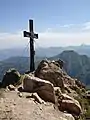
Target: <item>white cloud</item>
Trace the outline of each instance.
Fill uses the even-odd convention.
[[[54,28],[50,29],[52,28],[49,28],[50,31],[42,33],[39,34],[40,37],[38,41],[37,41],[39,45],[47,47],[45,46],[62,46],[77,45],[86,44],[90,44],[90,31],[89,26],[90,28],[90,22],[85,22],[87,23],[79,24],[67,24],[62,26],[58,25],[57,24]],[[88,29],[88,30],[86,29],[87,27]]]
[[[69,28],[75,25],[73,24],[66,24],[59,27],[65,28]]]
[[[82,43],[86,44],[90,44],[90,33],[89,29],[87,32],[87,28],[90,28],[90,22],[85,23],[76,25],[73,24],[60,26],[61,25],[57,25],[53,28],[46,28],[48,29],[44,31],[46,32],[39,33],[37,32],[39,35],[39,39],[34,41],[36,41],[36,46],[39,47],[37,46],[42,47],[57,46],[62,46],[77,45],[81,45]],[[23,35],[22,31],[15,33],[0,33],[0,49],[6,48],[21,47],[26,46],[29,40],[28,38],[24,38]]]
[[[83,29],[86,30],[90,30],[90,22],[87,22],[83,24]]]
[[[28,40],[27,40],[24,38],[23,37],[21,30],[20,32],[14,33],[0,33],[0,49],[7,48],[20,47],[26,45],[26,44]]]
[[[82,43],[86,44],[90,44],[90,33],[86,33],[85,31],[85,33],[81,32],[77,33],[78,32],[74,33],[68,33],[64,32],[66,33],[40,33],[40,37],[38,41],[37,41],[39,45],[44,46],[62,46],[77,45],[81,45]]]

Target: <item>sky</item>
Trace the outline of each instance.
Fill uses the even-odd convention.
[[[23,31],[26,30],[28,31],[29,25],[28,23],[29,19],[33,19],[34,21],[34,32],[39,34],[39,39],[37,40],[35,40],[35,46],[38,47],[66,46],[74,45],[75,46],[83,44],[90,45],[90,0],[0,0],[0,49],[3,49],[17,47],[22,47],[27,45],[29,40],[28,38],[24,38],[23,35]]]

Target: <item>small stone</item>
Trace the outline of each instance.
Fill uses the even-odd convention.
[[[21,97],[23,96],[22,93],[19,92],[18,94],[20,98]]]
[[[40,110],[42,110],[42,107],[40,105]]]
[[[15,89],[16,88],[12,85],[9,85],[8,88],[9,90],[14,91]]]
[[[13,105],[16,105],[16,103],[13,103]]]
[[[8,105],[5,105],[5,107],[8,107]]]

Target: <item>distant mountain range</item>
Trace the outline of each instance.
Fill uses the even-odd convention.
[[[89,51],[90,47],[88,46],[82,46],[78,47],[72,47],[73,50],[75,48],[77,51],[78,49],[78,53],[72,50],[71,51],[71,46],[69,51],[69,47],[67,47],[68,50],[61,52],[60,49],[62,48],[46,48],[48,49],[44,48],[41,48],[37,50],[36,55],[37,55],[35,59],[35,64],[37,68],[38,63],[43,59],[45,58],[52,59],[54,60],[59,58],[63,60],[64,60],[65,64],[64,63],[64,68],[70,76],[75,77],[79,79],[83,82],[88,85],[89,83],[90,85],[90,58],[88,57],[89,55],[90,57],[89,53],[90,55]],[[2,80],[4,73],[10,68],[16,68],[20,73],[24,73],[24,72],[29,70],[29,61],[28,54],[25,54],[25,57],[19,56],[19,54],[18,49],[17,50],[13,52],[13,49],[12,51],[8,51],[7,49],[7,52],[8,56],[3,57],[8,59],[0,61],[0,80]],[[83,52],[80,52],[80,51],[84,51],[84,54],[85,54],[86,50],[88,55],[87,57],[87,55],[83,55],[82,56]],[[9,56],[13,56],[9,58],[8,58]],[[49,52],[51,52],[51,56],[50,54]],[[82,54],[78,54],[79,52]],[[58,53],[60,54],[55,54]],[[15,55],[17,55],[18,53],[18,56]],[[37,57],[38,56],[40,57]],[[51,57],[52,56],[54,57]]]
[[[90,58],[90,45],[83,45],[79,46],[75,46],[61,47],[54,47],[44,48],[40,48],[36,49],[36,55],[38,56],[40,56],[43,57],[41,56],[46,57],[51,57],[61,53],[64,51],[68,50],[72,50],[78,53],[78,54],[85,55],[89,56]]]
[[[78,53],[82,55],[85,55],[90,56],[90,45],[82,45],[80,46],[75,46],[61,47],[55,47],[41,48],[36,48],[36,56],[43,57],[51,57],[61,53],[66,50],[73,50]],[[8,49],[0,50],[0,61],[3,60],[7,59],[11,57],[21,56],[22,57],[28,57],[29,55],[29,51],[24,48],[14,48],[12,49]]]

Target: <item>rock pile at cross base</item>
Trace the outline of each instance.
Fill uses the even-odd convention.
[[[2,82],[2,86],[6,87],[3,92],[3,95],[0,96],[0,119],[4,119],[9,120],[9,119],[16,120],[45,120],[50,119],[55,120],[59,119],[60,120],[74,120],[79,118],[79,117],[83,112],[79,102],[74,98],[80,97],[80,94],[83,89],[83,91],[85,90],[85,86],[79,81],[76,79],[74,79],[67,75],[67,74],[62,68],[62,64],[58,61],[56,61],[42,60],[38,66],[34,73],[26,74],[20,76],[19,73],[15,75],[16,71],[12,72],[12,71],[7,74],[7,72],[4,76],[4,78]],[[14,80],[13,76],[17,76],[16,77]],[[17,81],[16,79],[17,77]]]

